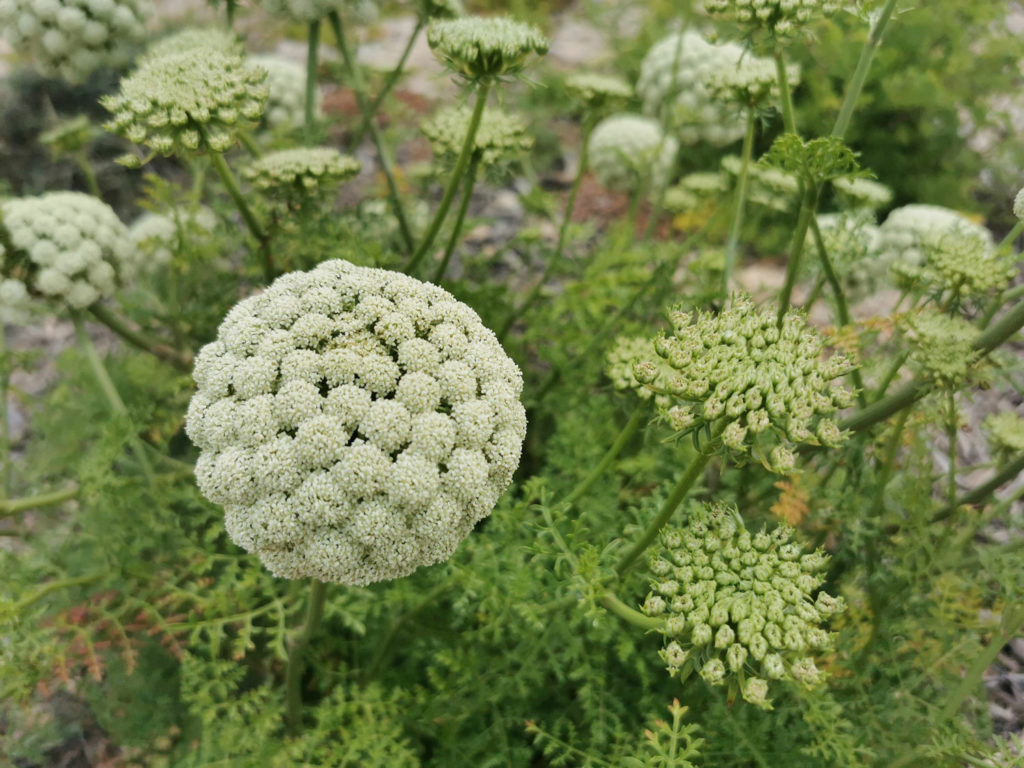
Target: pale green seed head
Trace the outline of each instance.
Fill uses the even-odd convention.
[[[430,24],[427,34],[428,42],[438,60],[455,73],[472,83],[493,82],[501,78],[519,74],[534,55],[545,55],[550,44],[536,27],[505,17],[488,18],[469,16],[447,20],[435,20]]]
[[[196,50],[215,50],[240,56],[244,56],[245,50],[242,40],[232,31],[218,27],[199,27],[184,29],[162,38],[151,44],[146,51],[145,60]]]
[[[588,110],[599,111],[614,106],[621,106],[633,97],[633,89],[629,83],[619,76],[587,72],[570,74],[565,81],[566,88],[570,95]]]
[[[715,16],[723,16],[746,27],[766,30],[776,35],[782,35],[796,30],[820,18],[837,12],[843,5],[839,0],[703,0],[704,8],[708,14]]]
[[[320,198],[345,181],[357,175],[361,169],[359,161],[332,148],[308,148],[304,147],[273,152],[258,159],[245,169],[244,173],[254,186],[269,197],[293,207],[299,206],[306,202]]]
[[[475,150],[480,153],[480,162],[487,166],[492,166],[509,160],[532,147],[533,139],[527,133],[526,124],[520,116],[494,108],[486,108],[474,139]],[[465,141],[471,117],[471,110],[467,107],[455,107],[442,110],[424,124],[422,130],[432,144],[436,156],[451,159],[458,156]]]

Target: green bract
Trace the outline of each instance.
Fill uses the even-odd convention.
[[[656,191],[668,183],[674,170],[678,144],[674,138],[665,135],[656,121],[638,115],[622,114],[603,119],[594,129],[589,138],[589,161],[591,169],[603,185],[616,191],[629,192],[636,190],[641,183],[648,183],[650,191]]]
[[[473,310],[440,288],[398,273],[330,260],[310,272],[285,274],[260,295],[241,301],[224,319],[216,341],[202,348],[195,365],[196,392],[189,408],[186,431],[202,452],[195,469],[200,489],[210,500],[224,506],[228,533],[238,545],[256,554],[275,575],[359,585],[403,577],[419,567],[447,559],[477,522],[489,514],[517,467],[526,424],[520,372]]]
[[[127,229],[108,205],[90,195],[74,192],[50,192],[37,197],[9,199],[0,204],[0,217],[15,250],[13,254],[0,250],[0,275],[4,280],[3,294],[12,301],[12,306],[22,307],[29,291],[66,304],[74,309],[82,309],[113,293],[119,278],[128,278],[135,272],[137,255]]]
[[[104,97],[101,102],[114,116],[105,126],[136,144],[146,146],[159,155],[185,154],[198,150],[225,151],[234,145],[237,128],[259,120],[267,100],[266,71],[248,66],[240,56],[209,49],[195,49],[145,61],[136,71],[122,80],[117,94]]]
[[[533,54],[542,55],[547,52],[549,43],[536,27],[508,18],[461,17],[454,19],[433,21],[428,28],[427,39],[436,57],[451,70],[472,82],[492,82],[502,77],[515,75],[522,71]]]
[[[829,15],[836,12],[843,4],[838,0],[703,0],[704,9],[710,14],[723,14],[742,24],[766,29],[774,33],[783,33],[813,21],[816,16]]]
[[[145,38],[145,21],[151,11],[150,0],[0,0],[0,29],[12,48],[29,56],[44,75],[61,77],[72,82],[80,82],[99,67],[120,67],[130,60],[133,48]]]
[[[494,165],[532,147],[533,139],[526,134],[526,123],[517,115],[507,113],[499,109],[486,108],[474,139],[475,150],[480,153],[480,161],[485,165]],[[465,141],[472,111],[467,107],[455,107],[442,110],[423,125],[422,130],[431,142],[436,154],[451,159],[458,155]]]
[[[808,653],[829,649],[833,637],[820,625],[845,608],[842,600],[819,591],[828,557],[820,550],[806,555],[798,544],[789,541],[794,531],[785,526],[751,535],[735,507],[716,505],[694,506],[683,529],[666,529],[661,536],[662,550],[650,559],[651,589],[643,608],[647,615],[664,619],[662,631],[668,643],[660,653],[671,675],[697,670],[713,686],[730,682],[748,702],[770,710],[767,681],[795,681],[809,687],[819,684],[824,677]]]
[[[317,197],[359,173],[361,165],[357,160],[332,148],[298,148],[274,152],[256,160],[245,171],[246,177],[250,179],[255,187],[269,196],[295,207],[306,201]]]
[[[793,470],[793,456],[784,442],[838,445],[844,438],[830,415],[853,404],[852,392],[831,381],[849,372],[854,366],[839,353],[822,360],[823,340],[808,327],[802,314],[789,312],[779,329],[774,310],[758,310],[747,297],[737,297],[718,314],[699,312],[694,315],[678,310],[669,313],[674,335],[655,339],[655,351],[674,371],[668,376],[655,367],[638,364],[634,374],[644,384],[678,402],[666,415],[671,423],[685,425],[684,430],[714,423],[722,429],[722,441],[728,449],[741,453],[752,451],[770,470],[786,474]]]

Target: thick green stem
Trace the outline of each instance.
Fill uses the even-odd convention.
[[[570,506],[584,496],[590,489],[608,470],[632,437],[644,423],[647,419],[648,403],[642,401],[638,404],[630,418],[602,459],[591,471],[567,496],[554,507]]]
[[[399,230],[406,252],[413,252],[414,242],[399,192],[393,169],[393,164],[375,120],[370,120],[367,125],[377,153],[379,162],[387,184],[391,206],[399,226]],[[337,11],[329,13],[328,18],[336,39],[336,43],[346,71],[349,75],[361,115],[368,115],[369,109],[367,102],[366,87],[358,63],[349,49],[341,16]]]
[[[226,0],[226,22],[229,29],[233,26],[237,4],[236,0]]]
[[[965,494],[943,508],[932,517],[932,522],[938,522],[949,517],[959,509],[965,506],[977,504],[985,500],[1003,485],[1013,480],[1024,471],[1024,454],[1022,454],[997,472],[991,479]]]
[[[75,486],[63,490],[14,499],[0,500],[0,518],[10,517],[32,509],[53,506],[78,497],[79,488]]]
[[[539,280],[519,307],[513,310],[498,333],[499,339],[503,341],[517,320],[525,314],[539,298],[544,287],[563,257],[569,229],[583,178],[588,165],[589,137],[596,122],[589,117],[582,130],[579,161],[577,171],[571,186],[555,250]]]
[[[362,114],[362,121],[349,146],[353,149],[360,144],[369,127],[369,123],[375,119],[382,103],[400,79],[417,38],[427,22],[426,18],[419,17],[416,25],[404,49],[396,66],[389,74],[387,79],[378,94],[368,106],[367,111]]]
[[[754,108],[748,106],[746,132],[743,144],[740,171],[737,185],[735,206],[733,219],[727,244],[722,282],[722,292],[724,296],[728,296],[730,283],[735,268],[740,237],[742,230],[748,188],[749,172],[752,156],[756,124],[756,114]]]
[[[801,260],[807,237],[807,233],[815,214],[818,198],[818,187],[812,183],[805,181],[805,187],[797,222],[790,248],[784,285],[780,294],[777,321],[780,328],[789,309],[792,292],[799,270]]]
[[[111,409],[116,415],[129,419],[127,409],[106,369],[101,358],[85,328],[81,314],[73,310],[72,315],[77,340],[91,367],[93,374]],[[151,485],[154,480],[153,470],[136,434],[133,433],[129,441],[129,446],[145,477]]]
[[[185,373],[191,371],[192,363],[192,355],[177,349],[161,341],[154,339],[130,326],[125,320],[100,304],[96,304],[89,308],[89,312],[93,317],[134,347],[151,354]]]
[[[1024,283],[1003,292],[992,301],[990,306],[986,312],[981,323],[982,329],[987,328],[998,311],[1008,303],[1016,300],[1024,295]]]
[[[95,197],[102,199],[102,192],[98,182],[98,179],[94,170],[83,152],[75,152],[72,156],[73,160],[84,178],[88,191]]]
[[[781,111],[785,130],[788,133],[798,134],[788,75],[781,47],[777,44],[773,53],[776,66],[778,84],[779,86]]]
[[[653,617],[649,617],[627,605],[611,592],[605,592],[599,599],[602,605],[612,613],[633,626],[646,630],[656,630],[664,627],[664,620]]]
[[[315,125],[315,116],[317,100],[317,78],[319,45],[320,41],[321,21],[317,19],[309,24],[308,31],[305,92],[304,115],[304,138],[307,145],[312,144]]]
[[[407,274],[414,274],[421,261],[430,249],[446,217],[463,176],[467,171],[475,149],[476,134],[481,123],[490,87],[489,83],[485,81],[479,85],[475,106],[468,125],[464,142],[438,208],[428,229],[410,261],[403,270]]]
[[[322,618],[326,593],[326,583],[313,580],[307,608],[305,622],[299,635],[290,647],[286,670],[286,690],[287,700],[286,725],[289,735],[294,736],[298,735],[301,729],[301,709],[302,705],[301,680],[305,664],[305,656],[309,643],[319,627]]]
[[[700,478],[710,460],[714,456],[724,425],[723,421],[714,431],[710,440],[693,460],[670,494],[655,517],[650,522],[638,541],[621,557],[615,567],[616,574],[623,575],[640,557],[654,541],[677,509],[685,500],[689,493]]]
[[[466,215],[471,201],[481,157],[480,151],[474,151],[467,171],[465,175],[461,202],[456,217],[453,229],[450,235],[443,257],[436,270],[432,279],[433,283],[440,283],[449,264],[455,248],[459,240]]]
[[[222,153],[212,151],[208,153],[211,163],[224,185],[250,232],[256,241],[263,261],[264,276],[267,283],[271,283],[276,275],[276,270],[267,234],[246,200]]]
[[[895,9],[896,0],[888,0],[876,18],[863,48],[856,68],[847,86],[842,106],[831,133],[833,137],[841,138],[845,135],[855,109],[857,101],[862,91],[868,75],[874,55],[881,42],[884,31]]]

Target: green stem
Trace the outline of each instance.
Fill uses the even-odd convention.
[[[773,54],[775,62],[780,95],[780,101],[784,127],[787,133],[798,134],[788,76],[781,46],[776,45]]]
[[[315,110],[317,99],[317,76],[321,23],[319,19],[309,23],[308,30],[305,92],[304,115],[304,131],[305,143],[308,145],[313,143],[313,138],[315,118]]]
[[[633,626],[646,630],[656,630],[664,627],[664,621],[653,617],[649,617],[627,605],[611,592],[605,592],[599,599],[602,605],[612,613]]]
[[[406,252],[412,252],[414,248],[414,241],[402,203],[394,173],[392,160],[375,121],[371,119],[367,125],[377,153],[379,162],[387,184],[391,206],[399,226],[399,230]],[[366,115],[369,110],[367,103],[366,88],[358,63],[349,49],[341,16],[337,11],[333,11],[328,16],[344,66],[351,80],[360,113]]]
[[[932,522],[938,522],[946,519],[962,507],[981,503],[1004,484],[1014,479],[1024,471],[1024,454],[1021,454],[1013,461],[1000,470],[988,481],[968,492],[943,508],[932,517]]]
[[[562,500],[553,507],[557,508],[564,506],[569,507],[585,495],[590,489],[607,471],[632,437],[644,423],[647,419],[648,403],[641,401],[636,407],[630,418],[602,459],[580,483]]]
[[[875,402],[882,398],[906,361],[909,355],[903,352],[894,359],[890,367],[883,376],[878,385],[869,398],[871,402]]]
[[[104,573],[96,573],[83,576],[56,580],[46,583],[32,594],[16,602],[12,608],[15,615],[53,592],[63,589],[90,584],[103,579]]]
[[[1024,221],[1018,220],[1000,243],[997,250],[1002,251],[1008,249],[1024,230]]]
[[[432,279],[434,283],[440,283],[449,264],[455,248],[459,240],[467,211],[471,201],[481,157],[480,151],[474,151],[467,171],[465,175],[461,202],[456,217],[455,223],[447,244],[443,257],[436,270]]]
[[[818,199],[818,187],[812,183],[804,181],[805,187],[797,222],[790,248],[784,285],[780,295],[777,322],[780,328],[789,307],[793,288],[795,284],[809,228],[814,217]]]
[[[164,342],[154,339],[143,333],[130,327],[126,321],[101,304],[95,304],[88,309],[93,317],[134,347],[147,352],[164,361],[184,372],[190,372],[193,360],[191,354],[174,348]]]
[[[888,0],[876,18],[863,48],[856,68],[847,86],[839,114],[830,135],[841,139],[845,134],[850,122],[858,99],[866,81],[874,55],[881,42],[883,33],[895,9],[896,0]]]
[[[0,518],[10,517],[28,510],[56,505],[77,497],[80,489],[75,486],[65,489],[23,498],[0,500]]]
[[[427,20],[423,17],[418,17],[416,26],[405,47],[395,68],[390,72],[386,81],[377,95],[369,105],[366,113],[362,113],[362,121],[349,145],[353,149],[360,144],[369,127],[369,123],[375,119],[382,103],[400,79],[415,43]]]
[[[986,312],[981,323],[981,328],[986,328],[990,324],[992,319],[998,312],[1002,308],[1008,303],[1017,299],[1024,295],[1024,283],[1003,292],[992,301],[990,306]]]
[[[226,0],[226,21],[229,28],[233,26],[236,8],[237,5],[236,0]]]
[[[71,311],[77,340],[91,367],[93,374],[111,409],[116,415],[130,419],[127,409],[106,369],[101,358],[85,328],[81,314],[77,311]],[[133,432],[129,445],[148,482],[152,484],[154,480],[153,470],[140,444],[138,436]]]
[[[0,322],[0,463],[2,467],[0,477],[0,506],[11,496],[13,485],[13,468],[11,462],[11,438],[9,414],[10,362],[6,336],[7,330],[5,325]]]
[[[258,159],[262,157],[262,151],[248,132],[241,129],[237,134],[240,143],[253,159]]]
[[[735,207],[733,220],[727,244],[722,283],[722,290],[723,296],[728,296],[730,283],[737,259],[738,247],[743,224],[748,186],[749,172],[752,156],[756,124],[756,115],[753,107],[748,107],[746,131],[743,144],[741,163],[737,186]]]
[[[954,504],[957,496],[956,473],[957,447],[958,423],[954,391],[948,391],[947,396],[948,420],[947,427],[948,453],[949,466],[947,483],[948,489],[948,504]]]
[[[490,87],[489,83],[485,81],[479,87],[475,105],[461,150],[437,211],[427,231],[411,259],[403,270],[407,274],[413,274],[432,245],[446,217],[459,185],[468,168],[471,158],[474,153],[476,134],[481,123]]]
[[[287,700],[286,723],[288,734],[295,737],[301,731],[301,680],[305,663],[305,656],[309,643],[316,632],[322,618],[326,593],[326,583],[313,580],[311,589],[304,626],[289,650],[286,672],[286,690]]]
[[[638,541],[621,557],[615,567],[616,573],[621,576],[633,565],[653,542],[703,474],[704,470],[715,452],[717,444],[725,425],[724,420],[715,429],[709,442],[699,454],[695,457],[662,506],[658,514],[650,522]]]
[[[498,334],[498,338],[503,341],[517,320],[525,314],[539,298],[544,287],[563,257],[569,229],[583,178],[588,164],[589,138],[595,124],[592,118],[585,123],[581,136],[581,146],[578,167],[569,194],[555,250],[539,280],[520,306],[511,312]]]
[[[967,670],[960,684],[949,699],[942,713],[944,719],[950,720],[956,715],[963,703],[978,686],[987,668],[995,661],[1006,642],[1015,636],[1017,631],[1024,622],[1024,610],[1019,606],[1007,606],[1004,610],[1005,620],[1000,632],[991,638],[988,646],[984,647]]]
[[[262,226],[246,200],[222,153],[210,151],[208,155],[212,165],[219,176],[252,235],[256,239],[263,263],[265,281],[270,284],[276,275],[276,270],[269,246],[269,239]]]
[[[92,195],[102,200],[102,192],[95,172],[84,153],[79,152],[75,152],[72,156],[75,163],[83,177],[87,188]]]

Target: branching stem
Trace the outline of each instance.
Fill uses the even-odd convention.
[[[447,244],[443,257],[436,270],[432,279],[434,283],[440,283],[449,264],[455,248],[459,240],[464,222],[471,201],[482,154],[478,151],[474,151],[464,178],[462,197],[454,225]]]

